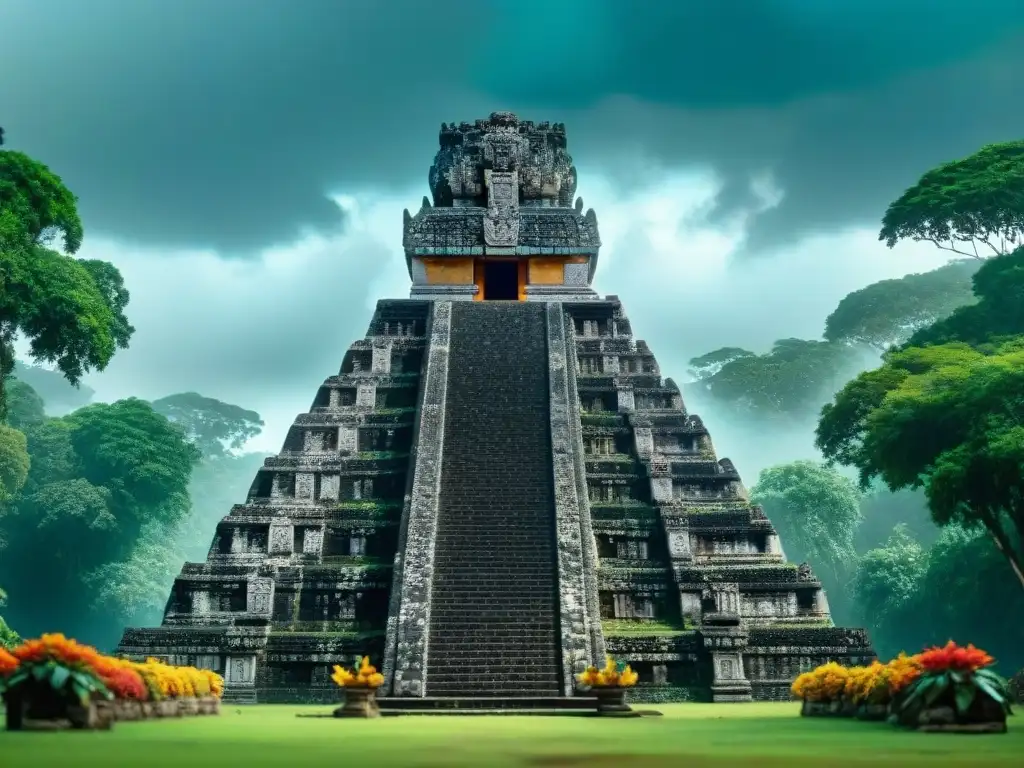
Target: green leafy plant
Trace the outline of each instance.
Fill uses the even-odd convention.
[[[980,698],[986,697],[996,704],[1004,714],[1012,714],[1010,692],[1008,682],[989,668],[994,662],[993,658],[983,651],[972,646],[960,647],[951,641],[946,646],[925,651],[917,657],[923,673],[906,690],[896,703],[901,720],[913,722],[921,711],[938,706],[952,706],[959,718],[967,717]]]
[[[37,686],[47,686],[58,695],[70,695],[83,704],[95,695],[110,700],[113,696],[104,684],[90,671],[61,663],[51,659],[38,662],[22,662],[11,676],[0,681],[0,686],[4,692],[16,691],[20,688],[29,688]]]

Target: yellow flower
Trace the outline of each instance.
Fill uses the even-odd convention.
[[[370,662],[368,657],[363,657],[355,673],[336,665],[333,668],[332,680],[340,687],[353,687],[378,688],[383,684],[384,678]]]

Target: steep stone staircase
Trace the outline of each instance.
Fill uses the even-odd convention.
[[[441,488],[432,596],[426,693],[429,697],[462,698],[502,697],[540,700],[561,696],[554,496],[550,436],[547,348],[544,304],[512,302],[456,302],[453,307]]]

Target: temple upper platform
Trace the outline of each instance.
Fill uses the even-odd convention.
[[[601,243],[595,211],[584,211],[582,199],[573,200],[578,176],[566,148],[565,125],[524,121],[507,112],[495,112],[487,120],[441,126],[438,150],[428,176],[434,204],[424,196],[422,208],[414,216],[405,210],[403,242],[412,283],[412,298],[486,300],[577,300],[597,297],[591,287]]]

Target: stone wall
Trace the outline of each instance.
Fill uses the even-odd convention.
[[[432,309],[429,342],[415,437],[415,459],[410,492],[403,511],[403,520],[396,560],[384,669],[387,689],[395,696],[424,696],[428,660],[428,636],[430,621],[430,599],[433,576],[433,561],[439,499],[448,376],[452,304],[448,302],[435,302]]]
[[[215,668],[225,676],[228,701],[304,701],[338,696],[328,674],[332,664],[352,664],[357,657],[370,654],[378,664],[382,654],[403,494],[409,473],[411,440],[430,305],[415,301],[379,301],[365,338],[351,344],[336,375],[325,379],[307,413],[297,415],[278,455],[267,459],[254,480],[248,497],[218,523],[206,562],[185,564],[173,587],[161,628],[126,630],[119,651],[134,658],[153,656]]]

